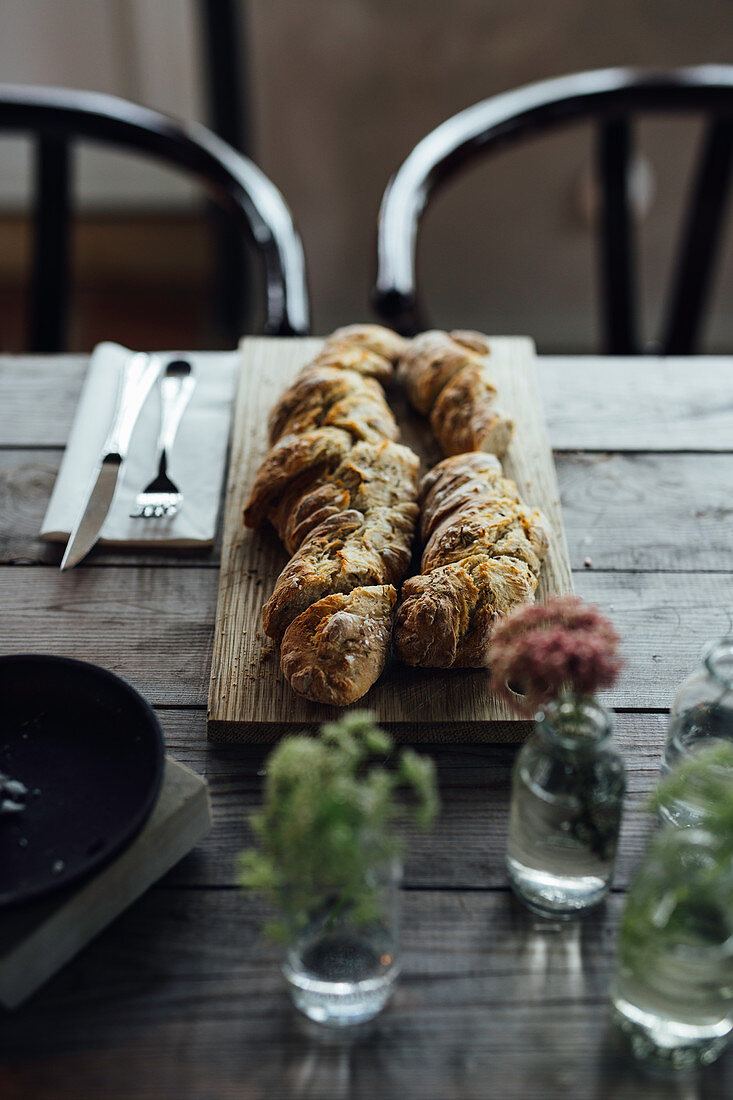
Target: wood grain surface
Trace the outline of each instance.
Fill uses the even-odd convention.
[[[279,648],[264,635],[261,622],[262,610],[288,557],[271,528],[254,531],[242,527],[242,516],[258,467],[268,448],[266,420],[277,399],[321,345],[317,340],[246,338],[241,345],[241,373],[235,413],[223,530],[223,542],[208,710],[208,735],[211,740],[267,742],[296,727],[312,727],[341,713],[343,709],[311,703],[294,693],[280,670]],[[371,709],[380,723],[398,740],[429,743],[467,740],[508,741],[524,739],[531,725],[490,694],[485,671],[412,669],[391,658],[378,681],[355,706]],[[537,591],[538,600],[572,591],[572,578],[560,507],[558,486],[534,374],[534,346],[524,338],[491,338],[487,364],[505,410],[516,422],[515,436],[503,460],[504,472],[516,482],[522,499],[530,506],[541,508],[548,520],[550,540]],[[420,456],[423,473],[441,458],[425,419],[412,415],[398,391],[391,396],[404,442]]]
[[[195,559],[147,558],[101,551],[69,575],[58,574],[57,558],[35,539],[86,368],[86,358],[0,359],[0,395],[10,396],[12,414],[0,403],[0,652],[40,651],[75,654],[120,672],[158,706],[169,754],[209,778],[215,827],[207,839],[16,1012],[0,1017],[0,1093],[4,1100],[254,1100],[279,1098],[334,1100],[725,1100],[733,1095],[733,1054],[695,1076],[671,1079],[641,1070],[609,1023],[607,1000],[624,889],[636,868],[653,823],[642,808],[657,778],[669,700],[706,638],[731,628],[733,565],[730,499],[733,464],[733,360],[538,360],[538,375],[558,471],[576,590],[611,616],[623,636],[628,667],[609,701],[629,783],[614,890],[603,909],[570,928],[533,920],[511,899],[503,869],[510,773],[516,746],[470,744],[429,748],[437,764],[443,812],[434,833],[411,834],[403,895],[403,974],[393,1002],[370,1030],[337,1037],[306,1027],[291,1008],[279,973],[277,951],[258,935],[263,908],[235,888],[235,854],[253,839],[247,816],[259,803],[267,746],[219,745],[205,742],[207,687],[217,589],[217,553]],[[630,413],[631,383],[648,396]]]
[[[199,566],[98,566],[68,571],[32,567],[0,566],[0,597],[4,652],[32,651],[74,655],[103,664],[131,682],[156,705],[205,705],[208,691],[218,584],[217,571]],[[733,572],[651,572],[580,570],[573,575],[577,594],[610,615],[622,636],[622,650],[626,663],[617,685],[602,697],[606,704],[620,708],[667,708],[677,684],[697,660],[705,641],[733,630]],[[435,691],[429,671],[416,679],[428,694]],[[482,678],[480,670],[464,674],[471,683]],[[455,691],[456,708],[467,707],[463,696]]]
[[[572,569],[725,571],[733,557],[733,458],[732,454],[572,452],[555,451],[555,464]],[[61,458],[61,449],[0,449],[0,513],[5,521],[0,530],[0,564],[58,565],[64,548],[38,541],[38,533]],[[221,532],[219,528],[213,549],[192,551],[184,556],[163,550],[140,553],[109,547],[91,552],[88,565],[134,564],[220,567]]]
[[[623,359],[594,356],[542,357],[537,364],[538,382],[553,450],[730,452],[733,435],[733,405],[729,398],[733,377],[733,359],[720,357]],[[55,357],[0,357],[0,447],[37,445],[61,447],[65,446],[88,361],[86,356],[71,355]]]

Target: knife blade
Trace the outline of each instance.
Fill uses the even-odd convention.
[[[94,472],[69,538],[60,566],[61,571],[71,568],[83,559],[96,542],[113,502],[134,427],[144,403],[161,370],[160,356],[137,352],[128,359],[121,372],[113,422],[101,451],[100,461]]]

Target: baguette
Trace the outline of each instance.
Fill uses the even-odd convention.
[[[399,432],[380,383],[389,381],[407,342],[379,326],[363,325],[337,330],[325,343],[321,352],[304,368],[273,409],[267,425],[271,447],[257,473],[243,519],[248,527],[272,523],[291,556],[263,610],[264,632],[281,643],[281,669],[295,691],[311,700],[344,706],[361,697],[380,675],[388,653],[396,591],[410,564],[418,515],[417,492],[419,461],[415,453],[397,442]]]
[[[285,633],[282,645],[282,671],[297,693],[318,702],[343,706],[356,701],[366,692],[383,670],[389,649],[393,610],[397,591],[391,585],[356,587],[349,593],[331,594],[312,604],[291,623]]]
[[[430,418],[431,427],[444,453],[451,456],[474,450],[481,450],[501,456],[505,453],[514,432],[514,423],[497,405],[497,390],[490,379],[485,360],[490,346],[481,334],[458,330],[451,333],[436,331],[424,332],[412,340],[399,360],[398,373],[411,403],[416,410]]]
[[[394,643],[397,654],[406,664],[423,667],[485,667],[490,639],[496,620],[519,603],[533,601],[541,566],[548,547],[547,523],[540,512],[524,506],[513,482],[503,477],[500,463],[492,456],[474,453],[446,458],[427,475],[421,485],[421,531],[425,542],[420,574],[405,581],[395,621]]]
[[[324,365],[301,374],[280,399],[268,419],[269,441],[272,446],[281,438],[288,435],[301,435],[307,431],[325,427],[333,427],[347,431],[354,438],[375,442],[384,439],[397,440],[399,433],[396,423],[378,382],[355,371]]]
[[[305,540],[280,575],[271,596],[263,608],[263,625],[267,635],[280,642],[291,622],[311,604],[332,593],[346,593],[357,587],[399,583],[407,572],[411,559],[411,548],[417,516],[417,505],[410,508],[373,508],[366,514],[353,509],[335,513],[318,525]]]

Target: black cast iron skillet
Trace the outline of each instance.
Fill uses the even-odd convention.
[[[159,792],[164,768],[164,742],[158,719],[146,701],[129,685],[108,670],[74,659],[41,655],[0,656],[0,774],[27,787],[23,811],[0,814],[0,908],[39,898],[76,882],[108,862],[136,836],[151,813]]]

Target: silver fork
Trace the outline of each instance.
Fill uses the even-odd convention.
[[[158,461],[157,475],[136,497],[135,510],[130,514],[132,518],[152,518],[173,517],[179,510],[183,501],[183,494],[169,476],[167,471],[170,454],[182,416],[194,390],[196,383],[193,377],[191,364],[185,360],[173,360],[167,365],[161,384],[161,419],[157,445]]]

